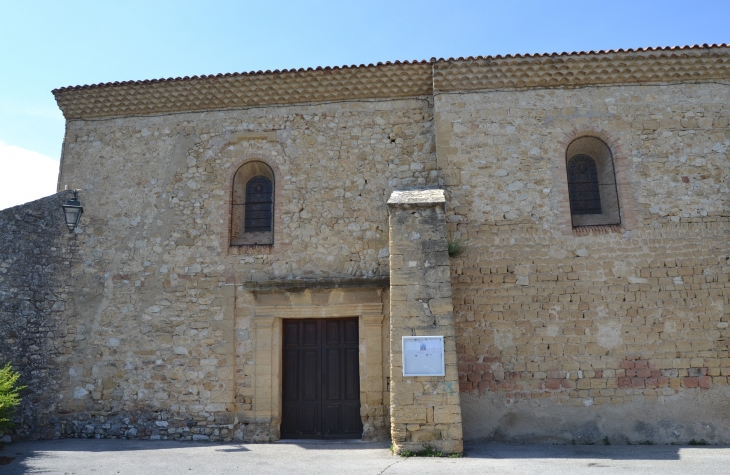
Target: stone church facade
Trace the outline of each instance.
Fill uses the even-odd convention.
[[[446,452],[462,452],[462,441],[592,443],[608,437],[613,443],[730,442],[730,282],[729,245],[730,49],[726,44],[689,47],[525,56],[499,56],[183,78],[64,88],[53,91],[67,121],[57,196],[0,212],[4,233],[0,257],[0,289],[5,297],[0,320],[6,336],[0,357],[13,360],[37,381],[22,411],[21,435],[43,437],[122,437],[260,441],[345,434],[367,440],[392,439],[396,452],[431,446]],[[444,336],[444,376],[403,376],[402,336]],[[70,191],[77,188],[85,212],[75,232],[64,231],[60,207]]]

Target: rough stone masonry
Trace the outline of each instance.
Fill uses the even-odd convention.
[[[58,189],[77,189],[86,213],[72,235],[60,223],[62,194],[0,212],[1,361],[12,360],[30,386],[14,437],[73,437],[267,441],[280,438],[282,323],[286,319],[358,317],[359,327],[359,384],[363,439],[392,438],[395,446],[409,451],[429,446],[459,453],[462,440],[563,443],[626,442],[685,443],[691,439],[730,444],[730,330],[729,167],[730,129],[730,49],[726,44],[690,47],[471,58],[154,80],[62,88],[53,91],[67,121]],[[568,171],[572,143],[586,138],[603,144],[613,180],[599,186],[615,186],[619,222],[573,227]],[[244,166],[270,170],[272,245],[235,245],[231,228],[242,224],[241,207],[231,201],[234,175]],[[399,336],[408,332],[445,336],[448,369],[445,379],[401,377]],[[443,200],[428,206],[386,204],[394,192],[443,189]],[[463,255],[447,258],[447,242],[466,242]],[[421,236],[404,238],[403,228]],[[429,271],[421,260],[433,258]]]
[[[389,224],[390,280],[391,430],[394,453],[423,450],[426,445],[444,453],[459,453],[463,452],[461,410],[458,386],[457,359],[445,214],[445,197],[442,189],[394,191],[387,202],[390,210]],[[444,337],[444,358],[445,376],[404,376],[402,361],[402,336],[436,335]]]

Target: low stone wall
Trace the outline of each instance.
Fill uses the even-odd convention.
[[[0,365],[10,361],[21,374],[20,383],[28,387],[23,392],[22,404],[15,417],[16,427],[10,436],[14,438],[44,438],[54,436],[60,424],[54,417],[57,391],[61,375],[53,362],[62,350],[67,295],[64,289],[64,278],[76,255],[75,236],[67,231],[61,206],[72,194],[68,191],[0,211]]]

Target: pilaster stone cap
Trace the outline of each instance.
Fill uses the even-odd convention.
[[[415,206],[432,206],[445,204],[445,193],[443,189],[409,189],[407,190],[394,190],[387,202],[390,207]]]

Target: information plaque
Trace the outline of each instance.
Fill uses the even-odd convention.
[[[444,343],[443,336],[402,336],[403,376],[445,376],[444,353]]]

